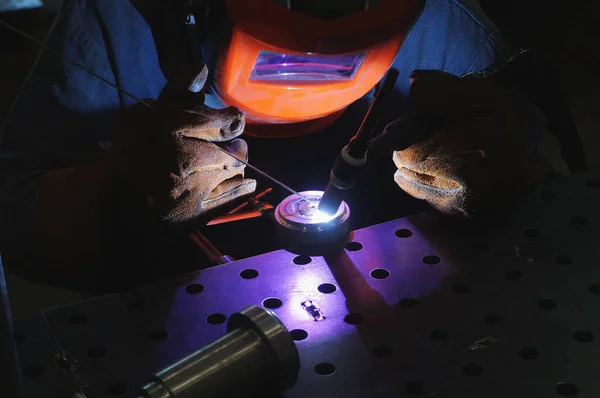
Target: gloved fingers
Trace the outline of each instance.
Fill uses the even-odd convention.
[[[237,139],[224,143],[209,143],[192,139],[183,138],[180,152],[177,157],[178,164],[177,175],[186,176],[196,172],[217,172],[230,170],[237,171],[245,168],[245,164],[248,160],[248,147],[246,142],[241,139]]]
[[[256,188],[256,181],[252,179],[247,179],[239,177],[221,182],[207,195],[203,192],[196,192],[193,190],[186,190],[178,199],[175,206],[173,206],[171,211],[167,212],[163,217],[169,221],[177,223],[191,220],[207,212],[227,204],[236,199],[253,193]]]
[[[456,182],[449,181],[446,187],[438,188],[430,184],[429,180],[420,178],[410,174],[410,172],[402,168],[397,170],[394,175],[394,179],[401,189],[415,198],[428,201],[438,201],[442,200],[449,202],[455,199],[459,196],[459,192],[463,190],[463,186]]]
[[[142,171],[133,179],[140,185],[148,188],[150,196],[155,200],[157,207],[168,209],[177,206],[177,201],[191,192],[202,198],[209,194],[218,184],[237,175],[244,175],[245,164],[235,159],[231,156],[217,148],[215,144],[192,140],[189,144],[180,143],[178,151],[173,158],[161,159],[158,153],[155,159],[148,159],[149,164],[143,166]],[[246,161],[248,157],[247,144],[242,140],[238,139],[226,144],[226,150],[242,161]]]
[[[451,215],[461,214],[462,215],[468,215],[465,209],[465,202],[469,195],[469,189],[455,172],[447,174],[437,173],[433,170],[428,172],[418,172],[409,167],[404,167],[400,165],[394,175],[394,179],[397,185],[405,192],[414,198],[426,201],[427,203],[442,214]]]
[[[449,195],[453,195],[461,189],[462,185],[459,181],[451,178],[445,178],[439,175],[434,175],[419,173],[407,168],[402,167],[398,168],[394,176],[396,182],[403,188],[410,185],[413,190],[418,189],[421,194],[416,196],[414,196],[420,199],[426,199],[432,196],[437,196],[442,194]]]
[[[494,151],[490,149],[485,137],[491,128],[486,120],[476,119],[467,124],[453,128],[445,127],[436,131],[425,139],[414,143],[408,147],[394,152],[393,157],[394,163],[398,169],[402,168],[411,170],[424,175],[451,178],[454,172],[458,173],[455,166],[468,164],[475,168],[481,168],[483,162],[488,160],[493,161]]]
[[[256,189],[256,180],[245,178],[235,178],[223,181],[215,189],[210,192],[202,204],[203,210],[207,211],[221,206],[241,197],[252,194]]]
[[[477,171],[482,172],[486,166],[485,161],[486,155],[484,151],[472,150],[446,156],[435,156],[435,154],[424,159],[415,161],[413,156],[408,156],[402,151],[394,152],[393,157],[393,161],[399,173],[407,179],[427,186],[433,189],[448,190],[454,190],[464,185],[465,168],[478,169]]]
[[[222,142],[230,140],[241,135],[245,127],[245,116],[241,111],[234,107],[230,107],[223,109],[216,109],[210,108],[204,105],[196,105],[180,106],[173,107],[166,117],[167,128],[175,134],[180,136],[214,142]]]
[[[254,192],[257,181],[244,178],[244,169],[239,170],[219,170],[194,173],[186,178],[181,178],[177,176],[171,176],[172,186],[168,191],[161,190],[158,195],[152,196],[153,204],[159,211],[163,220],[176,223],[190,220],[211,209],[218,207],[246,194]]]
[[[204,86],[208,78],[208,69],[205,64],[199,61],[185,67],[175,77],[169,80],[159,95],[159,101],[180,101],[183,99],[194,99],[201,105],[204,101],[204,94],[203,92]]]
[[[256,187],[256,181],[244,178],[244,167],[234,168],[211,170],[207,170],[195,173],[186,178],[183,188],[183,194],[190,191],[194,195],[182,195],[176,200],[177,207],[192,209],[196,212],[193,215],[218,207],[247,193],[253,192]]]
[[[242,134],[245,124],[245,118],[243,113],[235,107],[230,107],[223,109],[214,109],[204,105],[204,94],[203,89],[208,77],[208,71],[207,66],[200,62],[181,71],[177,78],[169,80],[159,97],[164,108],[170,109],[169,115],[166,120],[172,132],[179,135],[208,141],[219,142],[230,140]]]

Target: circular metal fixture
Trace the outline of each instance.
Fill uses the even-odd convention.
[[[320,201],[323,195],[323,191],[305,191],[290,196],[283,200],[275,209],[274,217],[278,224],[285,228],[288,232],[289,238],[295,243],[313,245],[326,243],[341,237],[348,232],[348,221],[350,214],[350,209],[346,203],[342,202],[337,212],[332,215],[328,215],[322,212],[318,209]]]

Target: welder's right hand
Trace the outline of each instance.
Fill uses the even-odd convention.
[[[512,201],[529,191],[543,181],[543,176],[533,160],[528,158],[524,150],[525,130],[516,113],[508,91],[504,86],[484,79],[465,79],[440,71],[414,71],[411,77],[410,106],[409,113],[386,127],[385,132],[374,140],[369,152],[373,156],[393,150],[393,160],[397,168],[394,178],[397,184],[411,196],[424,200],[441,213],[472,218],[485,214],[494,214],[510,205]]]
[[[236,137],[241,135],[245,126],[245,116],[234,107],[219,110],[210,108],[198,102],[176,100],[169,96],[162,96],[157,101],[144,99],[151,107],[139,104],[128,110],[123,120],[113,151],[116,155],[119,176],[126,185],[145,197],[149,205],[157,211],[161,220],[170,224],[178,224],[192,220],[239,197],[253,193],[256,187],[256,180],[244,178],[245,164],[219,149],[217,145],[244,162],[248,160],[248,149],[245,141]]]

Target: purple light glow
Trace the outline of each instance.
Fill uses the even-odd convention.
[[[263,50],[258,55],[252,70],[250,78],[251,81],[268,81],[272,82],[281,81],[302,81],[306,82],[323,81],[335,81],[352,80],[364,60],[366,53],[335,55],[303,54],[286,54]]]

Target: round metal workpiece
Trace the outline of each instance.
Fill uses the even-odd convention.
[[[280,203],[275,210],[275,219],[277,223],[289,231],[290,238],[296,243],[312,245],[325,243],[339,238],[348,232],[348,221],[350,214],[350,210],[347,204],[343,201],[336,213],[332,216],[324,214],[318,209],[320,201],[323,195],[323,191],[305,191],[294,195],[289,196]]]

